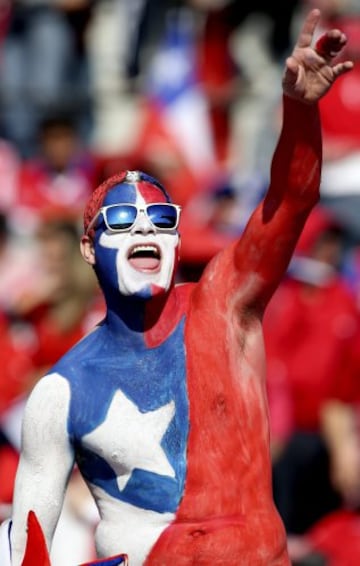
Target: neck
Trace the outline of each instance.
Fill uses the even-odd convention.
[[[120,335],[122,340],[127,336],[134,340],[137,335],[143,339],[144,333],[146,336],[146,341],[154,345],[158,344],[165,340],[169,335],[179,319],[179,310],[176,295],[176,288],[172,287],[168,293],[148,299],[144,299],[136,297],[124,296],[118,293],[106,297],[107,309],[107,314],[106,321],[109,328],[112,332]]]

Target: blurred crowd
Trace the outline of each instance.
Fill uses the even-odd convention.
[[[355,60],[355,70],[341,77],[320,105],[323,125],[324,161],[320,202],[308,220],[285,277],[271,301],[264,322],[268,369],[268,388],[274,496],[288,534],[290,554],[294,565],[353,566],[360,564],[360,7],[358,0],[289,0],[285,3],[236,0],[0,0],[0,347],[2,371],[0,375],[0,521],[11,515],[14,476],[18,460],[22,409],[30,389],[42,375],[104,316],[104,306],[92,269],[81,260],[79,249],[83,207],[94,188],[108,176],[122,169],[141,169],[158,178],[183,208],[181,223],[182,242],[179,280],[197,280],[209,259],[241,233],[248,218],[267,187],[271,157],[281,124],[281,72],[303,13],[315,5],[322,10],[322,29],[339,26],[349,35],[346,57]],[[53,566],[67,566],[95,558],[91,539],[98,515],[78,474],[74,471],[52,551]]]

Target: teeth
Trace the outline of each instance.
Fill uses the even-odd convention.
[[[135,253],[145,251],[145,252],[150,251],[157,253],[158,251],[157,247],[149,245],[137,245],[139,246],[135,246],[132,250],[132,253]]]

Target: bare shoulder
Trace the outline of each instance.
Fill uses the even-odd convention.
[[[44,396],[46,397],[60,395],[60,396],[65,395],[67,390],[69,389],[68,382],[66,377],[56,372],[51,372],[42,377],[35,385],[30,395],[30,398],[40,397]]]
[[[193,303],[201,308],[208,309],[212,315],[217,313],[220,317],[229,312],[244,316],[248,319],[254,317],[254,311],[249,309],[249,295],[252,296],[252,292],[257,290],[261,282],[255,270],[251,269],[251,261],[252,246],[243,246],[243,238],[240,237],[213,257],[207,265],[196,287]]]
[[[28,420],[33,420],[35,416],[37,421],[50,421],[62,414],[65,416],[67,414],[70,402],[70,387],[67,379],[58,373],[49,373],[40,379],[36,384],[31,392],[26,404],[25,417]]]

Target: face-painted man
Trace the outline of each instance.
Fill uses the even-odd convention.
[[[316,9],[309,13],[291,57],[287,60],[283,82],[284,126],[273,158],[269,191],[253,213],[241,238],[212,259],[197,284],[175,285],[175,272],[179,243],[178,229],[179,209],[173,206],[158,182],[138,172],[128,172],[111,179],[95,191],[85,212],[85,233],[81,243],[84,260],[93,265],[106,298],[107,312],[104,321],[63,357],[33,389],[24,416],[23,448],[17,475],[11,532],[12,566],[20,566],[26,542],[26,522],[30,509],[35,512],[50,547],[63,500],[65,487],[75,460],[98,506],[100,519],[95,538],[99,558],[127,553],[130,566],[282,566],[289,565],[285,533],[272,499],[268,414],[265,392],[265,357],[261,322],[265,307],[284,274],[305,221],[319,197],[321,162],[321,134],[317,102],[338,76],[353,67],[350,62],[332,64],[332,58],[347,42],[341,31],[328,31],[319,44],[319,54],[310,44],[321,13]]]
[[[88,224],[82,243],[82,249],[85,259],[94,266],[105,294],[118,290],[122,295],[149,298],[168,292],[173,283],[179,250],[179,235],[177,230],[179,222],[180,207],[171,203],[165,189],[154,179],[140,172],[129,172],[113,179],[111,189],[101,189],[97,192],[103,196],[102,204]],[[92,209],[93,202],[90,202],[87,210]]]

